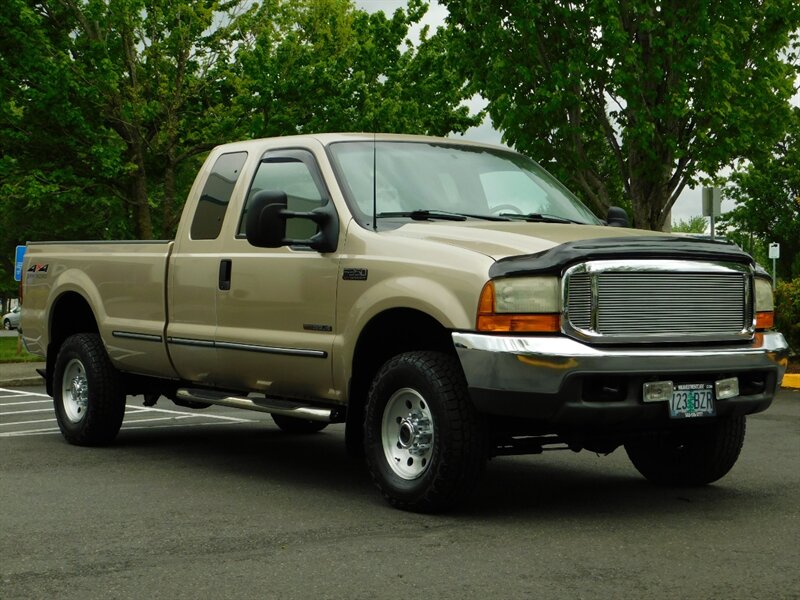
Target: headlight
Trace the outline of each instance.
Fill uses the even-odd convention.
[[[501,279],[490,281],[484,286],[480,296],[476,326],[479,331],[505,332],[516,331],[541,332],[558,332],[560,328],[560,313],[561,307],[559,278],[555,277],[526,277]]]
[[[560,289],[558,277],[532,277],[528,278],[513,278],[494,280],[495,296],[495,310],[499,313],[555,313],[560,311]]]
[[[755,277],[754,281],[755,285],[755,307],[756,329],[768,329],[774,326],[774,304],[771,280],[759,277]]]

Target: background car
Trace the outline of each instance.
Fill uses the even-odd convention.
[[[19,328],[20,316],[20,307],[18,306],[11,311],[3,315],[2,319],[3,329],[7,330]]]

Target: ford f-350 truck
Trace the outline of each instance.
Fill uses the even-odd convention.
[[[373,480],[391,504],[407,510],[434,511],[451,507],[470,491],[488,458],[556,447],[610,453],[622,445],[640,474],[659,484],[700,485],[716,481],[732,468],[743,444],[746,415],[767,409],[785,372],[788,348],[782,335],[774,330],[771,282],[747,254],[730,244],[630,229],[618,209],[602,222],[534,161],[509,150],[451,139],[371,134],[330,134],[244,141],[213,149],[192,186],[175,241],[29,243],[25,260],[22,329],[27,350],[46,357],[46,383],[63,436],[74,445],[110,444],[121,428],[127,395],[141,394],[150,406],[162,396],[196,410],[216,404],[270,412],[281,430],[312,434],[332,422],[344,422],[347,449],[364,456]]]

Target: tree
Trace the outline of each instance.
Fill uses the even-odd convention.
[[[374,131],[439,134],[465,130],[479,121],[461,105],[467,94],[464,78],[448,64],[449,37],[442,29],[430,38],[424,29],[419,45],[415,47],[406,41],[409,28],[421,19],[427,7],[421,0],[410,0],[405,11],[398,10],[389,18],[382,12],[370,14],[355,8],[350,0],[273,0],[265,4],[249,18],[249,37],[237,56],[242,76],[242,92],[237,99],[252,116],[249,134],[255,137],[315,132],[346,131]]]
[[[582,3],[565,0],[440,0],[449,10],[449,25],[455,39],[463,73],[471,75],[475,90],[488,99],[488,112],[508,143],[535,157],[568,182],[602,215],[611,204],[630,197],[637,228],[661,229],[681,191],[705,173],[713,175],[739,157],[754,157],[780,136],[789,110],[788,99],[793,95],[796,32],[800,27],[800,4],[793,0],[724,0],[712,3],[705,0],[588,0]]]
[[[741,245],[760,258],[763,264],[772,264],[767,258],[766,248],[770,242],[780,243],[780,257],[777,263],[778,276],[785,279],[800,276],[800,109],[794,108],[788,131],[773,147],[771,152],[758,157],[751,162],[739,165],[730,177],[724,191],[725,195],[736,202],[736,207],[724,216],[722,225],[733,230],[728,236],[741,241]]]
[[[267,0],[260,6],[247,0],[9,0],[0,15],[0,168],[0,278],[11,277],[13,247],[28,240],[97,239],[171,237],[202,154],[215,145],[248,137],[337,130],[384,130],[443,134],[453,130],[462,131],[477,121],[461,104],[466,92],[463,79],[447,64],[447,37],[443,32],[423,37],[419,46],[403,46],[409,28],[425,14],[424,2],[415,0],[389,17],[357,11],[349,0]]]
[[[3,176],[3,210],[25,237],[15,240],[126,237],[150,238],[172,227],[176,172],[180,163],[224,140],[226,120],[208,118],[225,98],[217,93],[214,71],[227,63],[238,33],[232,26],[217,25],[217,19],[233,24],[240,1],[212,0],[202,3],[155,0],[68,0],[36,1],[12,0],[0,20],[8,44],[3,43],[0,68],[3,96],[0,114],[0,172]],[[160,195],[164,213],[154,220],[153,208]]]
[[[672,224],[672,232],[689,233],[696,233],[700,234],[705,233],[708,223],[707,218],[700,216],[694,216],[685,221],[681,220]]]

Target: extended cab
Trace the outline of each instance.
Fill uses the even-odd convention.
[[[121,426],[127,395],[142,394],[150,406],[163,396],[180,405],[199,409],[215,404],[271,412],[278,426],[288,432],[312,433],[332,422],[344,422],[347,448],[365,456],[372,478],[392,505],[411,510],[437,510],[453,505],[470,490],[489,456],[540,452],[548,446],[608,453],[623,445],[635,467],[652,482],[703,485],[724,476],[736,462],[745,435],[745,415],[767,409],[786,369],[787,344],[774,330],[770,280],[736,246],[627,228],[618,210],[602,222],[531,159],[504,149],[448,139],[388,135],[330,134],[245,141],[213,149],[190,191],[175,241],[29,243],[25,260],[22,330],[28,351],[47,357],[46,382],[62,433],[70,443],[92,445],[112,442]]]

